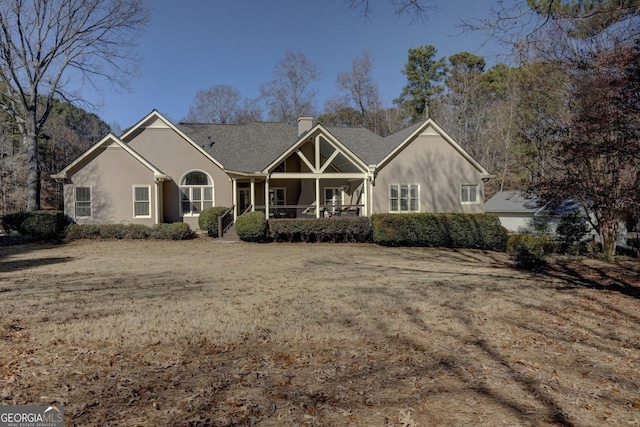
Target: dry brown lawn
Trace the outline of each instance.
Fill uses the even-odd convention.
[[[514,270],[507,256],[499,253],[339,244],[226,244],[204,238],[182,242],[140,241],[75,242],[66,244],[0,247],[0,404],[63,404],[67,425],[160,426],[292,425],[339,426],[563,426],[640,425],[640,283],[634,260],[612,266],[592,260],[555,262],[547,274],[532,274]]]

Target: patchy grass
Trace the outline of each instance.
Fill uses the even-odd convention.
[[[439,425],[640,425],[640,302],[635,264],[610,265],[594,261],[554,261],[548,273],[536,275],[513,270],[506,255],[492,252],[383,247],[351,244],[226,244],[202,238],[184,242],[142,241],[75,242],[64,245],[25,245],[0,248],[0,400],[6,405],[55,403],[64,405],[67,425],[362,425],[428,426]]]

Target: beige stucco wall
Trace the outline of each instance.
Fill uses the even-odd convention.
[[[188,172],[197,170],[208,173],[213,180],[214,192],[214,206],[232,207],[232,184],[229,176],[206,156],[172,129],[168,128],[147,128],[129,140],[129,146],[141,155],[164,173],[170,176],[172,180],[164,184],[163,200],[164,210],[164,222],[172,222],[183,221],[189,224],[192,229],[198,229],[198,216],[180,216],[180,197],[179,186],[181,178]]]
[[[481,173],[459,152],[441,136],[428,129],[412,141],[389,162],[378,171],[372,191],[372,207],[373,213],[384,213],[389,212],[389,185],[394,184],[420,184],[420,212],[453,213],[459,212],[468,213],[480,213],[484,211],[484,188],[481,178]],[[463,204],[460,200],[460,189],[462,184],[477,184],[479,189],[479,204]]]
[[[92,156],[69,172],[68,177],[64,185],[65,214],[81,224],[94,223],[135,223],[149,225],[155,224],[155,183],[152,171],[119,146],[114,144],[108,147],[96,151],[96,155]],[[152,218],[134,218],[133,203],[133,185],[149,186],[151,201],[150,208]],[[75,218],[75,189],[76,185],[85,187],[90,185],[92,198],[92,218]]]

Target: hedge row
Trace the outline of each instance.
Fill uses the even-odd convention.
[[[269,221],[269,234],[271,238],[276,241],[285,241],[322,242],[326,241],[337,242],[366,242],[371,240],[371,223],[368,217],[334,217],[332,218],[306,219],[275,219]]]
[[[508,233],[501,225],[497,216],[484,214],[443,214],[418,213],[414,214],[377,214],[372,216],[373,234],[373,241],[378,244],[388,246],[413,246],[430,247],[469,248],[501,251],[505,250],[508,238]]]
[[[139,224],[72,224],[67,227],[66,237],[71,240],[88,239],[151,239],[174,240],[184,240],[192,238],[194,234],[187,223],[180,222],[175,223],[164,223],[155,225],[151,227]]]
[[[64,232],[65,227],[67,223],[66,217],[62,211],[46,210],[38,210],[38,211],[10,213],[3,216],[1,221],[3,229],[7,233],[14,231],[22,235],[28,235],[40,240],[47,240],[59,238]]]

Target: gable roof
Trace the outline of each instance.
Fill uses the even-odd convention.
[[[154,178],[166,180],[170,180],[172,178],[165,174],[113,134],[109,133],[101,140],[86,151],[75,160],[59,172],[56,174],[50,176],[55,179],[67,179],[69,171],[84,161],[99,153],[96,152],[104,147],[105,148],[114,144],[118,146],[145,166],[154,174]]]
[[[323,126],[318,124],[308,131],[303,133],[294,144],[289,147],[284,151],[275,159],[264,168],[265,171],[273,167],[293,153],[295,148],[298,148],[304,144],[310,136],[316,137],[322,135],[329,144],[338,150],[341,154],[347,158],[349,163],[364,172],[368,169],[368,165],[352,150],[332,134]],[[360,128],[367,132],[372,133],[366,129]],[[359,128],[351,128],[355,130]]]
[[[491,174],[431,119],[424,122],[416,124],[385,137],[380,136],[363,127],[328,127],[318,124],[311,130],[299,137],[297,127],[283,123],[217,124],[195,123],[181,123],[175,128],[204,150],[212,157],[219,160],[227,170],[252,173],[264,170],[294,146],[299,144],[309,133],[319,130],[329,135],[352,153],[366,165],[383,165],[430,126],[481,173],[488,178]]]
[[[129,129],[120,137],[122,141],[127,142],[141,132],[147,127],[163,127],[171,129],[206,157],[220,168],[224,169],[224,167],[218,160],[205,150],[202,146],[197,143],[156,110],[154,110]]]
[[[437,135],[440,136],[449,144],[486,178],[494,177],[485,168],[476,161],[473,157],[433,120],[430,118],[423,122],[409,127],[386,137],[388,146],[387,148],[391,147],[390,152],[377,163],[379,167],[383,166],[391,160],[398,153],[404,149],[406,145],[410,144],[414,139],[430,127]]]

